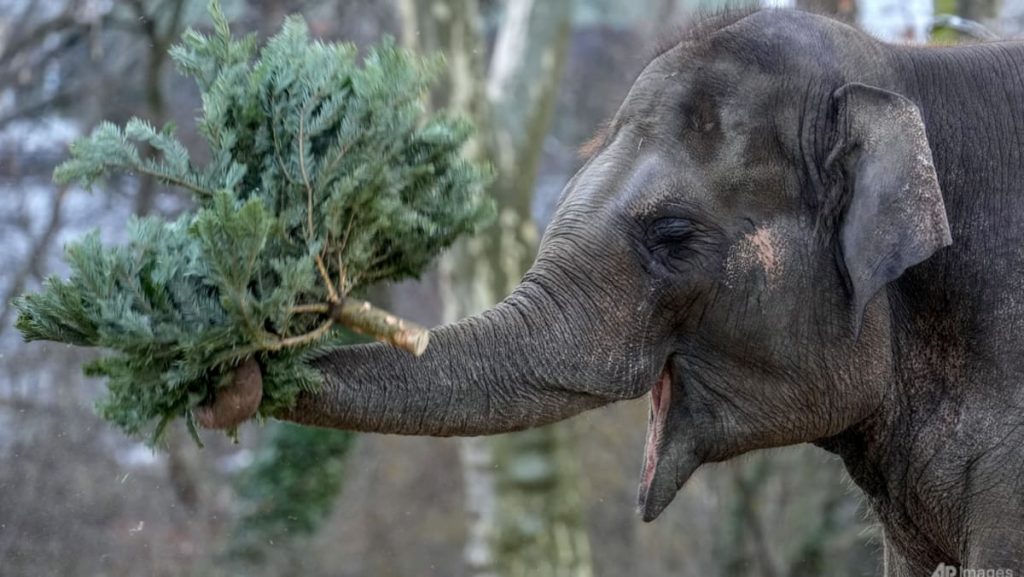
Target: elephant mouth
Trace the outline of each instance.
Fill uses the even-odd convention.
[[[650,391],[650,398],[651,406],[645,448],[644,464],[641,491],[647,492],[654,477],[658,461],[658,449],[662,442],[668,410],[671,400],[671,373],[667,365]]]
[[[651,508],[656,499],[652,499],[652,489],[658,469],[660,455],[664,449],[667,417],[671,403],[672,387],[672,375],[668,362],[650,392],[650,410],[639,496],[639,505],[645,520],[652,520],[658,513],[652,513]]]
[[[680,424],[675,421],[670,425],[668,417],[672,408],[673,394],[679,395],[683,390],[676,386],[680,368],[670,357],[650,392],[650,412],[644,454],[644,462],[638,494],[639,511],[644,521],[649,522],[657,518],[673,499],[679,489],[702,462],[693,435],[681,435]],[[677,401],[677,405],[684,400],[681,396]],[[682,410],[677,406],[676,411]]]

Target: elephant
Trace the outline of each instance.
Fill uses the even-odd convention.
[[[307,425],[406,435],[459,436],[492,435],[549,424],[613,402],[651,396],[638,503],[643,521],[655,520],[698,466],[766,448],[810,442],[838,455],[883,527],[886,576],[931,575],[937,566],[1024,573],[1024,175],[1024,43],[1002,41],[942,48],[887,44],[847,24],[798,10],[763,8],[708,16],[683,31],[650,60],[564,190],[532,265],[510,296],[477,316],[431,330],[431,344],[418,359],[383,343],[337,348],[312,361],[326,382],[275,417]]]

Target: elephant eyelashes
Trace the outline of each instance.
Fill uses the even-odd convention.
[[[660,218],[652,223],[649,236],[655,241],[655,244],[673,244],[682,242],[688,239],[693,234],[694,230],[692,225],[688,220],[680,218]]]
[[[647,230],[645,242],[648,250],[653,257],[667,266],[687,255],[689,242],[693,239],[695,231],[693,224],[684,218],[667,217],[656,220],[650,224]]]

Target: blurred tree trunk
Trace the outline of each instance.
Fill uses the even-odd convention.
[[[800,9],[823,14],[827,14],[836,17],[845,22],[851,23],[855,21],[857,13],[857,4],[855,0],[796,0],[796,7]]]
[[[1000,0],[958,0],[957,5],[957,13],[964,18],[984,24],[990,22],[998,17],[1001,5]]]
[[[471,153],[485,156],[495,164],[496,177],[493,189],[498,208],[498,220],[492,227],[449,252],[441,263],[441,286],[445,322],[450,322],[490,307],[513,289],[534,258],[539,236],[531,215],[531,205],[543,141],[548,130],[570,35],[571,0],[508,0],[488,72],[483,59],[486,51],[477,0],[450,0],[430,3],[402,0],[400,7],[406,44],[423,51],[440,50],[446,54],[450,68],[448,82],[431,96],[433,105],[465,112],[476,121],[479,133]],[[490,439],[466,439],[461,446],[468,512],[471,519],[464,556],[473,576],[588,576],[592,574],[588,539],[583,521],[578,478],[562,427],[558,425]]]
[[[858,14],[860,24],[862,28],[880,39],[890,42],[909,42],[922,43],[927,42],[930,31],[935,9],[933,0],[860,0]]]
[[[177,41],[183,27],[184,13],[188,0],[176,0],[156,2],[141,0],[126,0],[125,4],[131,9],[138,22],[139,30],[148,42],[148,50],[144,65],[144,77],[145,111],[143,115],[155,126],[162,127],[167,121],[168,116],[163,85],[163,80],[169,59],[168,51],[172,44]],[[152,176],[142,175],[139,180],[139,188],[135,197],[135,214],[146,215],[153,210],[158,185]],[[151,149],[146,148],[147,154],[152,153]]]
[[[723,548],[721,553],[723,577],[738,577],[755,574],[765,577],[777,577],[784,575],[777,552],[773,552],[767,541],[759,508],[760,490],[773,474],[770,455],[759,454],[751,456],[746,462],[732,466],[730,471],[732,490],[730,512],[723,525],[727,535],[720,541]]]

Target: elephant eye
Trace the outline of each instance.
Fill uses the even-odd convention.
[[[646,232],[645,244],[649,253],[654,259],[671,268],[675,268],[676,264],[689,254],[689,242],[694,235],[695,230],[690,220],[676,217],[662,217],[650,223]]]
[[[680,243],[685,241],[693,234],[694,230],[691,222],[685,219],[672,217],[660,218],[652,223],[650,227],[649,238],[653,245],[671,245]]]
[[[712,246],[707,228],[700,223],[686,218],[674,216],[664,216],[649,222],[644,233],[644,241],[647,257],[663,271],[670,273],[678,273],[688,269],[691,264],[707,255]]]

